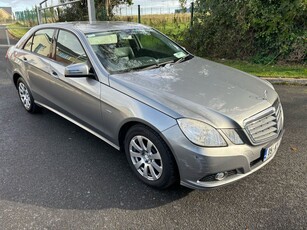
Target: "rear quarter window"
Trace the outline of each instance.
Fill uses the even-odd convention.
[[[33,39],[33,36],[30,37],[30,38],[25,44],[23,48],[24,50],[31,51]]]

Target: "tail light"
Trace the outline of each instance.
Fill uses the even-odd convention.
[[[9,48],[6,53],[5,58],[8,59],[9,49],[11,48]]]
[[[9,57],[9,52],[11,48],[12,47],[8,48],[7,52],[6,53],[5,58],[8,59]]]

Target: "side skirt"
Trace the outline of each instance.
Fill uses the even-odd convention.
[[[120,147],[108,140],[99,134],[85,126],[76,121],[69,117],[54,109],[44,104],[37,101],[35,101],[35,103],[57,114],[62,117],[78,126],[83,129],[94,135],[105,142],[113,147],[118,150],[120,150]]]

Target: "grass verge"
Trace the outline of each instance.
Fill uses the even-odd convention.
[[[7,26],[8,31],[14,38],[19,39],[31,28],[27,27],[26,27],[18,23],[14,23]]]
[[[186,30],[189,27],[190,23],[190,17],[191,17],[189,13],[181,13],[179,14],[160,14],[142,15],[141,18],[141,23],[152,27],[160,31],[176,41],[179,42],[185,38],[182,38],[182,32]],[[115,16],[114,20],[137,22],[137,16],[135,15],[133,16]]]
[[[294,65],[286,64],[282,64],[267,65],[250,63],[246,61],[234,60],[223,60],[219,59],[217,60],[213,60],[218,62],[232,67],[243,71],[259,77],[274,78],[306,78],[307,80],[307,65],[305,64],[292,64]]]

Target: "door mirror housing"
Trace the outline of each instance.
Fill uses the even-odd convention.
[[[90,72],[90,67],[85,63],[78,63],[76,64],[72,64],[65,67],[65,77],[72,78],[79,78],[86,77],[93,78],[93,74],[91,73]]]

